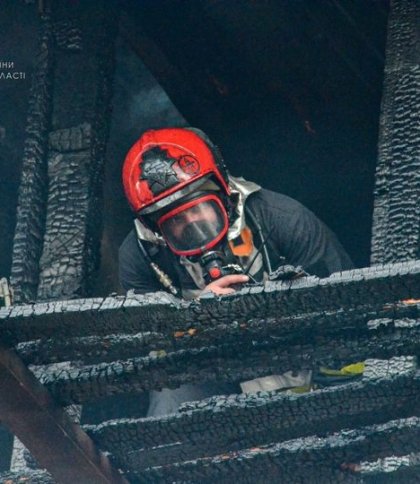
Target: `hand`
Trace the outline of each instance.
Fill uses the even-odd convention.
[[[233,274],[224,276],[208,284],[203,290],[201,294],[205,293],[210,291],[217,295],[222,295],[234,293],[236,289],[230,286],[234,285],[241,284],[248,282],[249,278],[247,275],[239,274]]]

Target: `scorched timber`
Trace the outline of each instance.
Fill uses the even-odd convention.
[[[271,482],[281,483],[300,482],[320,482],[325,483],[350,482],[361,482],[361,477],[358,472],[358,462],[378,459],[387,455],[402,456],[420,451],[420,418],[413,417],[406,419],[391,421],[385,424],[369,426],[355,430],[349,430],[340,434],[332,434],[322,438],[315,436],[292,440],[276,444],[255,447],[212,457],[206,457],[174,464],[154,467],[147,470],[132,468],[128,475],[131,483],[159,482],[166,483],[178,482],[223,483],[230,483],[235,480],[242,483]],[[415,461],[411,464],[415,466]]]
[[[302,394],[291,394],[268,392],[214,397],[201,401],[183,405],[179,413],[152,419],[124,419],[105,422],[97,426],[88,426],[84,428],[102,449],[110,452],[120,460],[140,461],[144,467],[158,465],[165,453],[165,463],[187,460],[204,455],[208,456],[289,439],[341,430],[345,428],[385,422],[389,420],[416,415],[420,417],[420,409],[416,403],[420,395],[420,375],[414,358],[395,358],[389,361],[367,360],[364,380]],[[159,453],[154,449],[159,446]]]
[[[153,389],[168,388],[176,388],[185,383],[198,383],[206,381],[232,382],[247,380],[272,374],[279,374],[287,370],[312,369],[319,364],[331,367],[347,364],[370,357],[388,357],[392,355],[408,355],[420,347],[418,323],[414,321],[414,328],[406,328],[393,334],[389,333],[384,337],[367,340],[362,337],[349,339],[344,332],[341,338],[320,337],[311,345],[304,343],[292,346],[282,345],[276,340],[261,343],[235,344],[228,344],[174,352],[155,356],[135,358],[96,365],[76,366],[71,369],[60,369],[44,367],[34,369],[36,374],[62,404],[81,403],[103,396],[128,392],[140,392]]]
[[[403,354],[417,354],[420,346],[420,303],[408,303],[390,304],[374,311],[365,306],[352,310],[340,310],[299,315],[292,317],[251,320],[246,323],[233,322],[207,328],[193,329],[166,334],[149,332],[133,334],[116,334],[70,338],[51,338],[19,343],[16,348],[23,361],[27,364],[42,365],[65,361],[75,360],[86,365],[117,360],[146,356],[152,351],[172,352],[210,346],[249,344],[255,349],[260,342],[271,341],[279,348],[285,348],[286,353],[299,349],[306,354],[322,354],[321,346],[337,344],[347,347],[350,352],[355,345],[357,354],[362,355],[368,352],[367,356],[387,357]],[[335,339],[346,338],[341,342],[336,344]]]
[[[311,276],[291,282],[271,282],[263,286],[248,287],[232,295],[221,298],[209,295],[199,301],[185,302],[164,293],[136,296],[101,298],[61,301],[0,309],[0,339],[14,345],[18,342],[53,337],[75,337],[121,333],[130,334],[147,331],[173,334],[178,331],[215,327],[221,324],[235,324],[257,319],[261,320],[289,318],[292,323],[296,314],[317,313],[337,310],[346,311],[362,306],[377,311],[385,304],[420,297],[420,260],[335,273],[324,280]]]

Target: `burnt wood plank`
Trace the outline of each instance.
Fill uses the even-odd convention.
[[[369,356],[384,357],[419,353],[420,339],[420,304],[400,303],[373,310],[367,306],[348,311],[334,311],[304,314],[289,318],[272,318],[251,320],[246,323],[221,324],[210,328],[203,327],[168,334],[147,332],[134,334],[116,334],[70,338],[51,338],[19,343],[16,348],[23,361],[27,364],[41,365],[74,360],[86,365],[138,357],[148,356],[151,351],[158,351],[172,352],[210,346],[249,344],[255,345],[267,341],[276,342],[277,348],[284,348],[285,353],[300,349],[308,355],[322,354],[322,348],[335,344],[337,339],[345,337],[346,341],[337,343],[343,348],[347,346],[349,352],[352,345],[357,345],[356,352],[360,355],[373,351]],[[344,352],[340,358],[345,360],[347,356]]]
[[[198,383],[208,381],[231,382],[247,380],[272,374],[280,374],[287,370],[312,369],[320,364],[329,367],[338,367],[370,357],[385,358],[397,355],[409,355],[418,350],[420,346],[420,334],[417,327],[413,333],[407,332],[407,338],[400,338],[397,330],[395,339],[387,337],[370,341],[363,336],[350,339],[344,332],[340,337],[318,336],[312,345],[301,342],[294,345],[281,344],[276,340],[253,343],[211,346],[154,355],[91,365],[78,365],[70,369],[61,369],[42,367],[36,368],[36,374],[58,400],[61,404],[80,403],[104,396],[128,392],[140,392],[152,389],[176,388],[185,383]]]
[[[65,412],[55,404],[48,393],[12,351],[0,345],[0,419],[22,442],[30,451],[41,466],[47,468],[52,475],[58,482],[72,484],[76,482],[103,483],[126,483],[125,478],[112,468],[107,457],[98,451],[92,441],[80,427],[71,421]]]
[[[162,292],[153,294],[50,302],[0,309],[0,338],[10,344],[15,344],[21,341],[52,337],[75,337],[121,333],[129,334],[147,331],[172,334],[177,331],[193,329],[213,328],[222,324],[237,324],[274,318],[280,321],[287,317],[291,326],[302,329],[302,321],[295,315],[313,313],[321,314],[336,310],[344,312],[365,306],[378,313],[385,304],[391,304],[406,299],[418,298],[420,293],[420,261],[410,261],[336,273],[323,279],[311,276],[290,282],[274,282],[245,288],[238,292],[221,298],[210,294],[199,301],[185,302]],[[313,325],[310,317],[306,324]]]
[[[419,121],[420,103],[420,39],[419,35],[420,13],[420,2],[411,0],[392,0],[388,24],[386,59],[384,74],[384,85],[380,121],[379,144],[379,156],[376,174],[372,238],[372,263],[384,263],[414,259],[418,258],[420,253],[420,125]]]
[[[157,482],[166,483],[174,482],[227,483],[237,480],[244,484],[274,482],[278,483],[307,482],[335,483],[340,482],[363,482],[358,467],[359,462],[372,461],[391,455],[397,457],[420,452],[420,420],[417,416],[405,419],[396,420],[381,424],[349,430],[339,434],[330,434],[323,437],[313,436],[245,449],[215,456],[188,460],[170,465],[162,465],[140,470],[133,468],[129,474],[130,482],[135,483]],[[414,458],[410,465],[418,471],[418,464]],[[398,480],[398,472],[394,473],[395,482],[403,482]]]
[[[84,427],[102,449],[109,451],[122,462],[139,461],[143,467],[158,465],[164,459],[167,463],[196,458],[204,455],[208,456],[289,439],[358,427],[370,424],[383,423],[391,419],[420,415],[420,409],[416,403],[420,395],[420,376],[414,358],[396,358],[389,361],[367,360],[365,374],[362,380],[301,394],[288,394],[284,392],[261,392],[250,394],[212,397],[202,401],[183,404],[178,413],[156,418],[128,419],[111,420],[96,426]]]

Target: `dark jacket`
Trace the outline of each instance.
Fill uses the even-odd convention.
[[[352,268],[352,262],[332,231],[316,217],[313,213],[298,202],[284,195],[267,190],[262,189],[248,196],[246,204],[261,226],[264,238],[272,230],[268,244],[268,251],[273,271],[281,264],[300,265],[309,274],[325,277],[334,272]],[[120,283],[126,291],[132,289],[137,293],[144,293],[158,291],[163,289],[138,247],[136,234],[133,228],[120,247],[119,256]],[[158,247],[146,242],[144,244],[155,262],[170,276],[176,287],[187,289],[196,289],[196,285],[185,269],[179,262],[176,256],[165,247]],[[251,220],[247,217],[246,221],[254,233]]]

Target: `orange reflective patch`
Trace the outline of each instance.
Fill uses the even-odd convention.
[[[252,253],[254,246],[253,242],[253,238],[251,230],[246,226],[241,232],[239,237],[233,240],[229,241],[229,245],[232,252],[235,256],[242,257],[249,257]]]

